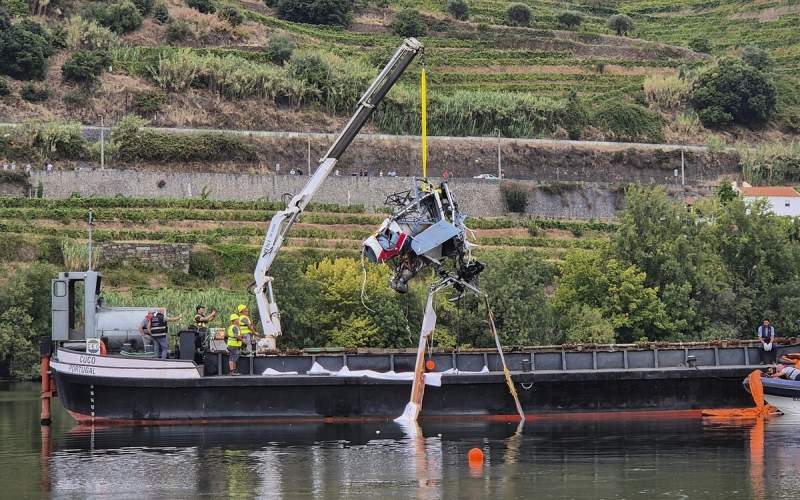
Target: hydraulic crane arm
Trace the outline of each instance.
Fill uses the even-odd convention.
[[[269,274],[271,266],[290,228],[316,193],[339,159],[366,122],[376,107],[395,84],[418,53],[423,50],[423,45],[414,38],[407,38],[401,45],[381,72],[371,84],[359,101],[357,110],[326,153],[321,159],[317,169],[302,190],[293,197],[285,209],[275,214],[271,219],[256,267],[254,274],[255,282],[255,293],[264,333],[268,338],[268,347],[274,348],[274,336],[281,335],[280,316],[272,288],[272,278]],[[272,346],[269,341],[271,336],[273,339]]]

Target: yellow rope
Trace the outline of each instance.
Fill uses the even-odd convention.
[[[421,130],[422,152],[422,177],[427,179],[427,158],[428,154],[427,141],[427,84],[425,68],[423,66],[421,73],[420,91],[421,93]]]

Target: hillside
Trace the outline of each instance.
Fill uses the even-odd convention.
[[[391,29],[397,12],[405,8],[418,8],[426,34],[420,36],[427,48],[424,60],[430,79],[430,132],[435,135],[490,135],[497,132],[510,137],[543,137],[704,143],[711,134],[686,107],[689,79],[717,56],[738,54],[745,45],[756,44],[767,51],[774,64],[769,71],[778,91],[776,110],[765,128],[728,127],[718,132],[729,139],[772,140],[796,133],[799,104],[797,70],[800,64],[799,10],[788,2],[611,2],[593,1],[588,3],[528,1],[533,17],[528,27],[505,26],[508,2],[496,0],[469,1],[469,21],[458,21],[449,15],[444,1],[356,2],[347,28],[295,23],[278,18],[277,10],[252,0],[210,2],[218,13],[232,5],[242,16],[242,24],[226,21],[215,14],[204,14],[178,0],[167,0],[168,20],[156,21],[149,12],[138,27],[117,37],[75,19],[74,15],[92,16],[92,6],[82,2],[60,1],[38,9],[39,17],[11,0],[2,1],[16,16],[15,24],[29,18],[47,25],[63,42],[49,58],[44,79],[51,95],[41,102],[30,102],[18,96],[25,83],[10,79],[11,95],[0,98],[0,121],[71,119],[86,123],[113,122],[133,111],[158,125],[277,130],[336,131],[371,77],[401,40]],[[373,131],[413,134],[418,131],[417,65],[407,74],[368,128]],[[65,81],[62,68],[78,49],[108,49],[109,66],[99,65],[98,78],[83,82]],[[645,94],[643,84],[649,77],[657,84],[678,81],[678,100],[668,107]],[[617,13],[628,13],[635,24],[626,36],[615,36],[606,23]],[[292,59],[276,65],[275,40],[284,37],[296,46]],[[556,19],[565,9],[582,15],[581,26],[568,29]],[[705,40],[711,55],[687,48],[690,43],[698,49],[697,39]],[[323,74],[302,72],[321,60]]]

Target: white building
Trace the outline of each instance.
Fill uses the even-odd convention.
[[[750,203],[759,198],[763,198],[768,201],[773,212],[778,215],[785,216],[800,216],[800,194],[793,187],[760,187],[742,186],[739,190],[745,202]]]

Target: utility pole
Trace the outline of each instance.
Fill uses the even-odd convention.
[[[499,127],[497,130],[496,128],[497,134],[497,159],[498,175],[498,179],[502,179],[501,153],[501,149],[500,132]]]
[[[310,135],[307,139],[307,169],[308,175],[312,175],[311,168],[311,138]]]
[[[681,149],[681,182],[682,186],[685,186],[685,158],[684,151],[685,150]]]
[[[92,272],[92,264],[93,244],[92,233],[94,222],[92,209],[89,210],[88,221],[88,270]]]
[[[100,154],[101,170],[104,169],[105,162],[104,161],[104,120],[102,116],[100,119],[100,139],[101,145],[100,150]]]

